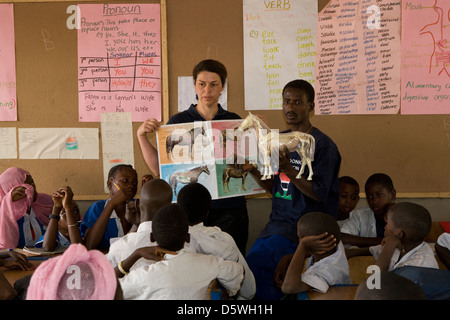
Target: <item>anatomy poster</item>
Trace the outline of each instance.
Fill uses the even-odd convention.
[[[285,84],[292,80],[300,78],[314,84],[315,76],[316,36],[318,9],[318,0],[291,0],[279,1],[243,0],[244,61],[245,110],[271,110],[282,109],[282,90]]]
[[[450,0],[410,0],[404,2],[402,6],[402,80],[401,85],[402,89],[401,114],[450,114]]]
[[[341,1],[331,0],[327,6],[319,13],[316,67],[316,112],[322,115],[337,114],[397,114],[400,109],[400,70],[401,66],[400,47],[400,1],[384,0],[373,1],[369,0]]]
[[[139,122],[144,121],[149,118],[161,119],[161,51],[160,28],[160,4],[132,4],[80,4],[81,15],[80,28],[78,32],[78,80],[79,102],[79,121],[89,121],[100,122],[100,113],[125,112],[132,112],[132,121]]]
[[[15,58],[14,24],[13,4],[0,4],[0,41],[1,45],[0,52],[0,121],[17,121],[17,110],[16,87]]]
[[[177,200],[177,195],[183,186],[191,182],[198,182],[207,187],[213,199],[224,198],[234,196],[264,193],[264,191],[250,174],[251,165],[244,166],[244,158],[256,162],[254,154],[250,154],[251,149],[244,135],[240,139],[235,130],[243,120],[224,120],[220,121],[205,121],[161,126],[157,133],[157,145],[160,168],[160,177],[165,180],[171,185],[173,192],[173,201]]]

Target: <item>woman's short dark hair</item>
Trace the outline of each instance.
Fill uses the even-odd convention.
[[[220,62],[216,60],[208,59],[200,62],[194,67],[193,72],[194,83],[196,82],[198,74],[203,71],[211,72],[214,73],[218,74],[221,80],[223,87],[225,84],[225,82],[227,78],[227,71],[225,66]]]

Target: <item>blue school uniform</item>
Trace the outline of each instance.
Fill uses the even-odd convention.
[[[36,218],[32,209],[29,215],[27,214],[18,220],[17,221],[19,232],[19,239],[17,247],[22,247],[26,246],[30,247],[34,246],[36,242],[45,232],[46,227]],[[31,233],[31,229],[26,225],[31,225],[32,226],[34,235]]]
[[[71,245],[70,239],[67,238],[58,231],[57,238],[56,237],[57,246],[55,247],[67,247]],[[41,236],[35,244],[35,248],[42,248],[45,235],[45,234]]]
[[[116,215],[114,210],[109,220],[104,234],[97,248],[98,249],[108,249],[110,246],[110,239],[125,235],[124,234],[120,223],[120,219]],[[87,229],[91,229],[101,214],[106,204],[109,199],[106,200],[100,200],[92,204],[86,212],[84,216],[80,228],[80,232],[83,239],[87,230]]]

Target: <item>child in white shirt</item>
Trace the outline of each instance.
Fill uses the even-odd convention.
[[[330,285],[343,284],[351,284],[349,272],[349,268],[343,245],[340,239],[340,229],[335,219],[331,216],[327,214],[318,212],[313,212],[301,216],[297,225],[297,230],[300,241],[296,251],[293,256],[288,268],[281,287],[283,293],[290,294],[312,290],[316,290],[323,293],[327,292]],[[311,256],[306,263],[306,271],[302,273],[304,263],[309,253]]]
[[[430,231],[432,221],[431,216],[427,209],[420,205],[408,202],[403,202],[393,205],[388,211],[384,237],[381,245],[368,248],[376,260],[376,265],[379,266],[381,271],[390,271],[403,266],[412,266],[434,268],[439,269],[438,264],[431,248],[424,240]]]
[[[143,184],[141,189],[139,207],[140,205],[140,222],[136,232],[129,233],[119,238],[111,244],[108,253],[106,257],[111,263],[114,268],[123,260],[129,257],[136,249],[157,244],[150,242],[150,234],[152,230],[152,219],[156,212],[163,206],[171,203],[173,194],[172,188],[170,186],[164,179],[153,179]],[[132,267],[134,268],[155,262],[153,261],[141,259]]]
[[[339,202],[337,218],[337,223],[341,228],[350,217],[350,213],[354,210],[360,199],[359,192],[360,194],[360,188],[358,182],[353,178],[349,176],[342,176],[338,178],[339,186]]]
[[[230,296],[235,295],[240,288],[243,277],[243,268],[241,264],[225,260],[212,255],[206,255],[182,250],[185,242],[189,241],[188,224],[187,216],[177,204],[169,204],[158,210],[153,219],[151,239],[157,242],[158,246],[139,248],[128,258],[120,263],[116,269],[116,274],[122,277],[120,281],[125,299],[132,299],[141,300],[145,299],[188,300],[208,300],[207,290],[210,283],[216,278],[227,291]],[[154,249],[160,247],[162,252],[166,252],[161,261],[130,271],[131,266],[140,258],[159,254]],[[150,255],[145,252],[150,250]]]
[[[190,243],[185,245],[185,249],[201,253],[214,255],[226,260],[240,263],[244,268],[244,278],[241,288],[238,293],[238,299],[247,300],[252,299],[256,292],[256,284],[253,274],[231,235],[223,231],[218,227],[214,227],[204,226],[203,222],[207,218],[211,202],[211,195],[207,188],[201,184],[197,183],[189,183],[182,188],[177,197],[177,202],[187,215],[189,222]]]
[[[437,242],[435,245],[435,249],[436,253],[442,262],[446,267],[449,271],[450,269],[450,233],[443,233],[438,237]]]
[[[365,184],[365,189],[366,199],[369,206],[357,209],[352,211],[349,218],[341,225],[341,237],[342,241],[347,248],[354,246],[361,247],[367,247],[380,244],[383,237],[385,224],[385,217],[389,207],[395,203],[396,195],[396,191],[393,185],[392,179],[387,175],[382,173],[375,173],[368,178]]]

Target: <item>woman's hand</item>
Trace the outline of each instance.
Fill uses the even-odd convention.
[[[152,133],[158,130],[160,126],[161,125],[159,121],[153,118],[145,120],[138,128],[137,131],[137,135],[140,136],[146,136],[147,133]]]

